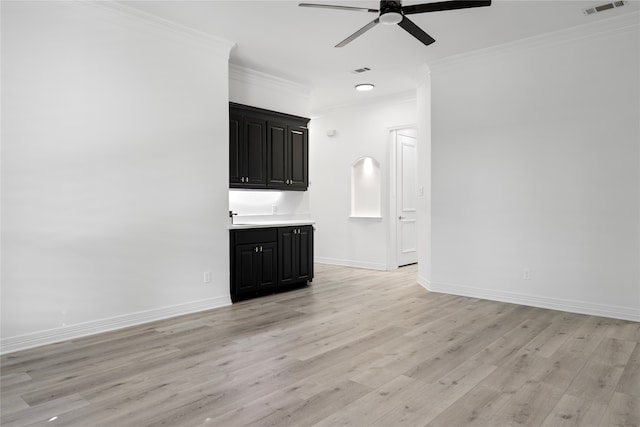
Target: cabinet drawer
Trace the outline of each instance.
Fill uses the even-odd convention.
[[[238,230],[234,230],[233,232],[235,236],[235,245],[243,244],[247,244],[277,242],[277,228],[264,228],[262,229]]]

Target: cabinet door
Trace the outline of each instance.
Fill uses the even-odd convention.
[[[277,285],[277,257],[276,250],[277,246],[275,242],[273,243],[264,243],[259,245],[259,253],[258,251],[259,261],[257,283],[257,288],[265,288]]]
[[[235,252],[235,293],[240,294],[253,291],[264,288],[272,287],[277,285],[277,265],[276,242],[271,243],[237,245]]]
[[[237,245],[235,249],[235,293],[249,292],[255,289],[257,284],[257,273],[259,270],[259,259],[255,244],[245,244],[243,245]]]
[[[230,184],[238,184],[242,183],[242,179],[245,175],[246,171],[242,161],[242,153],[244,152],[242,134],[242,116],[234,110],[230,111],[229,124],[229,180]]]
[[[295,246],[294,232],[295,228],[291,227],[278,228],[278,238],[279,282],[282,285],[287,285],[296,281],[297,273],[295,263],[295,253],[296,249]]]
[[[288,178],[287,164],[288,158],[287,127],[284,123],[271,122],[267,122],[267,156],[268,174],[267,185],[270,187],[286,187]]]
[[[311,280],[313,277],[313,228],[310,226],[298,227],[298,232],[296,235],[297,245],[297,250],[295,254],[297,267],[297,280],[302,281]]]
[[[278,229],[278,251],[279,281],[281,285],[285,285],[300,282],[308,281],[313,279],[313,226],[301,226],[299,227],[283,227]]]
[[[299,189],[306,190],[308,186],[308,129],[300,127],[290,127],[288,133],[288,140],[289,144],[288,151],[288,176],[289,182],[288,187],[291,189]]]
[[[245,182],[253,187],[260,186],[266,186],[266,122],[262,119],[244,116],[243,121],[243,133],[242,137],[245,142],[246,151],[240,155],[246,162],[246,169]]]

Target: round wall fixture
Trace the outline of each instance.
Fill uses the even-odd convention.
[[[355,86],[355,89],[359,91],[368,91],[373,90],[375,86],[373,84],[369,83],[364,83],[366,84],[359,84]]]

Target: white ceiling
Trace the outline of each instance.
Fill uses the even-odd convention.
[[[562,1],[496,0],[488,7],[410,15],[411,20],[436,39],[436,43],[426,47],[397,26],[378,25],[343,48],[333,48],[337,43],[377,17],[374,13],[298,7],[298,1],[247,0],[223,1],[153,1],[125,1],[126,5],[160,17],[237,43],[229,59],[231,63],[300,83],[311,90],[311,109],[320,109],[333,105],[355,102],[364,97],[377,97],[414,90],[427,64],[438,59],[593,22],[640,10],[640,0],[627,1],[626,6],[587,16],[583,13],[583,9],[607,3],[607,0],[566,0]],[[374,0],[302,0],[306,2],[357,6],[377,9],[380,3]],[[367,81],[376,84],[376,91],[361,94],[353,90],[354,84]],[[367,66],[373,70],[357,76],[350,71]],[[404,5],[426,3],[430,1],[406,1]]]

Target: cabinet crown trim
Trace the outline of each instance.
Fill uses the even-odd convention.
[[[256,107],[230,102],[229,103],[230,109],[234,109],[257,114],[268,116],[272,118],[283,120],[287,120],[300,121],[305,123],[305,128],[310,120],[310,118],[294,115]]]

